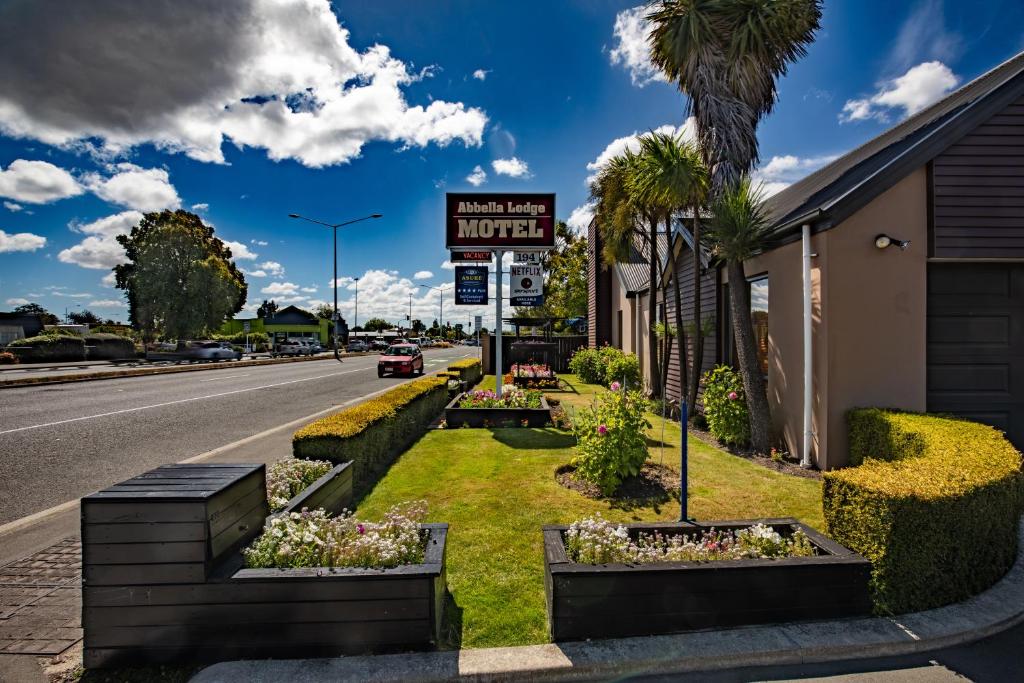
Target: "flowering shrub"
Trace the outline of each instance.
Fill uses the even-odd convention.
[[[331,462],[327,461],[298,459],[293,457],[288,457],[270,464],[266,469],[267,493],[271,511],[276,512],[284,509],[290,499],[297,495],[331,470],[333,466]]]
[[[602,384],[604,381],[604,366],[601,359],[600,353],[597,349],[581,348],[576,350],[569,362],[569,368],[570,372],[577,376],[582,382],[590,384]]]
[[[569,370],[585,383],[608,386],[612,381],[625,382],[627,387],[640,388],[640,370],[638,358],[633,354],[626,354],[616,348],[606,345],[598,349],[592,349],[584,348],[578,349],[570,360]]]
[[[641,532],[635,541],[631,539],[625,526],[616,526],[598,516],[574,522],[565,533],[564,540],[568,558],[574,562],[592,564],[618,563],[639,564],[680,561],[693,562],[738,559],[769,559],[812,556],[818,553],[806,535],[799,529],[787,538],[768,526],[760,523],[738,531],[719,531],[712,528],[699,534],[680,534],[666,535],[656,532],[652,534]]]
[[[510,374],[517,377],[538,378],[549,378],[555,376],[550,366],[546,364],[512,364]]]
[[[261,534],[243,553],[248,568],[341,567],[386,568],[422,562],[425,548],[424,538],[418,526],[426,515],[426,501],[418,501],[392,507],[386,512],[381,522],[360,521],[347,512],[332,518],[322,509],[309,510],[273,518]]]
[[[609,385],[613,382],[622,382],[626,387],[640,389],[640,370],[639,361],[636,355],[618,352],[608,356],[605,368],[605,383]]]
[[[749,413],[740,375],[730,367],[720,364],[701,378],[704,385],[703,399],[704,411],[709,429],[713,436],[723,443],[735,445],[746,445],[750,439]]]
[[[639,391],[627,391],[617,387],[612,391],[600,394],[596,406],[578,410],[573,418],[573,431],[577,439],[576,454],[571,461],[580,477],[598,486],[605,495],[610,495],[625,477],[638,475],[648,455],[643,431],[651,426],[644,416],[648,404]]]
[[[541,408],[541,392],[533,390],[524,390],[513,385],[504,385],[502,389],[502,395],[500,399],[495,392],[490,390],[478,390],[467,392],[458,404],[458,408]]]

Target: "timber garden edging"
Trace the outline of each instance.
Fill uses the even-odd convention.
[[[445,406],[445,421],[448,428],[456,428],[465,426],[473,428],[490,427],[503,427],[508,426],[521,427],[525,421],[527,427],[546,427],[551,421],[551,409],[545,397],[541,396],[541,408],[459,408],[458,404],[466,394],[461,392]]]
[[[626,525],[632,537],[640,532],[669,534],[706,529],[737,530],[762,522],[785,535],[801,529],[822,554],[813,557],[687,562],[663,562],[638,565],[616,564],[593,565],[570,562],[564,544],[565,525],[543,526],[545,557],[545,587],[550,637],[555,641],[656,635],[701,629],[870,615],[872,608],[869,592],[870,562],[793,518],[774,519],[722,521],[702,523],[642,523]]]

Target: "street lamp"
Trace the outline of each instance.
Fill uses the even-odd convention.
[[[338,345],[339,329],[339,317],[337,301],[337,289],[338,285],[337,268],[337,228],[370,219],[378,219],[382,217],[382,214],[376,213],[366,216],[334,224],[313,219],[294,213],[290,213],[288,218],[299,219],[327,227],[332,228],[333,232],[333,244],[334,248],[333,261],[334,274],[333,283],[334,297],[333,326],[334,334],[333,345],[335,358],[341,363],[341,359]]]
[[[425,289],[439,291],[440,293],[439,316],[439,329],[440,329],[442,338],[444,338],[443,325],[443,296],[444,288],[433,287],[426,285],[421,285],[419,286]],[[410,309],[410,317],[411,315],[411,308]],[[411,301],[409,306],[411,307]]]
[[[354,278],[355,288],[355,299],[354,316],[354,320],[353,329],[358,327],[358,282],[360,278]]]

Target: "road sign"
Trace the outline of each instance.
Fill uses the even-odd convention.
[[[488,301],[488,268],[484,266],[455,266],[455,305],[486,305]]]
[[[482,249],[553,248],[555,244],[555,194],[499,193],[447,193],[446,198],[446,246],[450,249]]]
[[[474,315],[474,330],[479,330],[482,326],[482,315]]]
[[[250,321],[246,320],[247,321],[243,321],[243,330],[245,333],[249,333],[251,328],[250,323]]]
[[[491,263],[494,254],[488,250],[451,250],[450,255],[450,259],[451,263]]]
[[[510,267],[510,302],[512,306],[531,307],[541,306],[543,302],[543,269],[542,265],[519,264],[513,263]]]

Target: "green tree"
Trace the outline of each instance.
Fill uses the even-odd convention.
[[[127,262],[114,268],[117,287],[127,293],[130,318],[133,326],[141,331],[145,339],[152,339],[159,330],[171,338],[183,339],[193,337],[220,326],[226,318],[241,310],[247,295],[247,286],[243,275],[233,262],[231,251],[197,215],[182,210],[147,213],[129,235],[118,235],[117,240],[125,250]]]
[[[771,424],[765,384],[756,355],[742,348],[753,337],[742,263],[729,263],[727,253],[735,255],[764,246],[752,243],[755,237],[764,237],[748,203],[756,195],[744,179],[759,161],[757,125],[773,108],[777,97],[776,80],[786,72],[790,63],[805,55],[821,22],[822,0],[657,0],[647,18],[653,24],[649,39],[652,61],[688,96],[687,109],[695,118],[699,145],[710,174],[711,202],[728,213],[712,220],[736,229],[745,226],[755,232],[741,237],[733,230],[711,230],[718,236],[729,234],[738,242],[729,246],[712,240],[713,246],[727,262],[732,319],[744,386],[750,407],[752,446],[765,453],[771,445]]]
[[[88,309],[82,309],[84,310],[71,312],[68,314],[68,318],[71,323],[78,325],[98,325],[102,323],[101,319]]]
[[[410,326],[414,334],[418,335],[427,328],[425,326],[420,319],[413,319],[410,324]]]
[[[516,317],[534,317],[569,318],[585,316],[587,312],[587,268],[588,260],[586,239],[574,233],[564,221],[557,221],[556,226],[556,241],[555,248],[544,255],[543,262],[545,269],[544,302],[541,307],[518,307],[515,312]]]
[[[332,305],[324,303],[325,304],[320,304],[315,308],[314,313],[318,319],[332,320],[333,318],[334,310]]]
[[[389,329],[394,326],[392,324],[383,319],[378,317],[379,318],[373,318],[364,323],[363,329],[367,331],[381,331]]]
[[[274,300],[263,300],[263,301],[257,310],[257,318],[263,318],[272,317],[278,311],[278,307]]]
[[[36,303],[28,303],[16,307],[12,312],[25,315],[38,315],[42,317],[43,324],[48,325],[54,325],[59,324],[60,320],[55,314],[51,313],[42,306]]]

